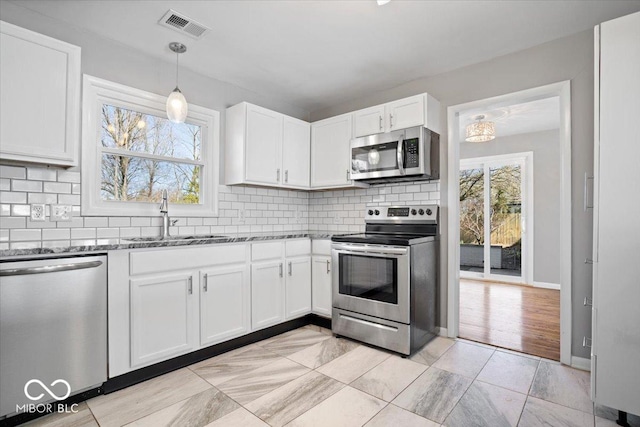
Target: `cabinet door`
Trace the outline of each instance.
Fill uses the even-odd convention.
[[[279,113],[255,105],[247,104],[246,162],[246,180],[253,183],[272,184],[279,184],[281,180],[281,153],[283,122],[283,116]]]
[[[275,261],[252,264],[251,291],[251,310],[252,316],[251,321],[253,330],[264,328],[284,321],[284,263],[281,259]]]
[[[309,189],[310,179],[310,123],[285,116],[283,120],[283,138],[282,159],[283,177],[282,182],[284,186]]]
[[[385,114],[384,105],[379,105],[354,112],[354,123],[355,137],[365,136],[384,132],[385,128]]]
[[[203,346],[217,343],[248,333],[250,329],[250,266],[245,264],[231,266],[219,267],[201,271],[200,284],[200,317],[201,331],[200,342]]]
[[[307,256],[308,257],[290,258],[286,260],[287,271],[286,284],[286,319],[297,317],[307,314],[311,311],[311,258]]]
[[[351,182],[349,178],[350,162],[349,146],[352,135],[352,114],[347,114],[312,124],[311,159],[311,187],[348,186]]]
[[[79,138],[80,97],[80,48],[2,21],[0,28],[2,35],[0,39],[0,86],[2,90],[0,101],[0,158],[6,159],[66,166],[77,165],[77,146]]]
[[[332,292],[331,287],[332,283],[331,278],[331,256],[313,256],[312,263],[312,311],[317,314],[329,317],[331,317],[332,303]]]
[[[388,120],[388,131],[408,128],[410,127],[424,125],[424,96],[422,95],[415,96],[403,99],[386,104],[386,116]]]
[[[170,275],[158,275],[130,280],[131,304],[131,366],[136,367],[167,359],[197,349],[197,319],[193,316],[197,315],[197,293],[192,292],[194,288],[193,277],[190,273]]]

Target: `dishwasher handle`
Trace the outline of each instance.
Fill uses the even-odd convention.
[[[94,268],[102,265],[102,261],[90,261],[90,262],[62,264],[53,265],[49,266],[29,267],[12,269],[0,270],[0,276],[12,276],[36,274],[40,274],[56,272],[76,270]]]

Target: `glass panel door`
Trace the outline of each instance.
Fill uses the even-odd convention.
[[[485,256],[484,251],[485,231],[484,222],[484,204],[485,192],[484,177],[485,175],[483,165],[460,170],[460,270],[469,273],[468,276],[482,276],[484,273]]]
[[[490,274],[521,277],[522,272],[522,167],[518,162],[499,166],[489,166],[490,192]]]

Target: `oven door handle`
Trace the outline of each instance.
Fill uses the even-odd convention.
[[[333,245],[332,249],[343,252],[348,253],[365,253],[370,254],[393,255],[407,255],[409,249],[403,248],[387,247],[379,248],[368,246],[344,245]]]

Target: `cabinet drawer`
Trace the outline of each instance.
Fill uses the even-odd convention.
[[[311,243],[310,239],[305,239],[301,240],[292,240],[286,242],[286,257],[300,256],[305,255],[309,255],[311,252]]]
[[[319,255],[327,255],[327,256],[331,255],[331,240],[327,239],[313,239],[312,242],[312,253]]]
[[[222,245],[218,246],[183,248],[138,252],[132,252],[130,255],[130,275],[190,269],[205,266],[210,266],[223,264],[242,263],[246,262],[246,245]]]
[[[252,261],[254,261],[283,258],[284,245],[282,241],[277,241],[275,242],[256,243],[252,244]]]

